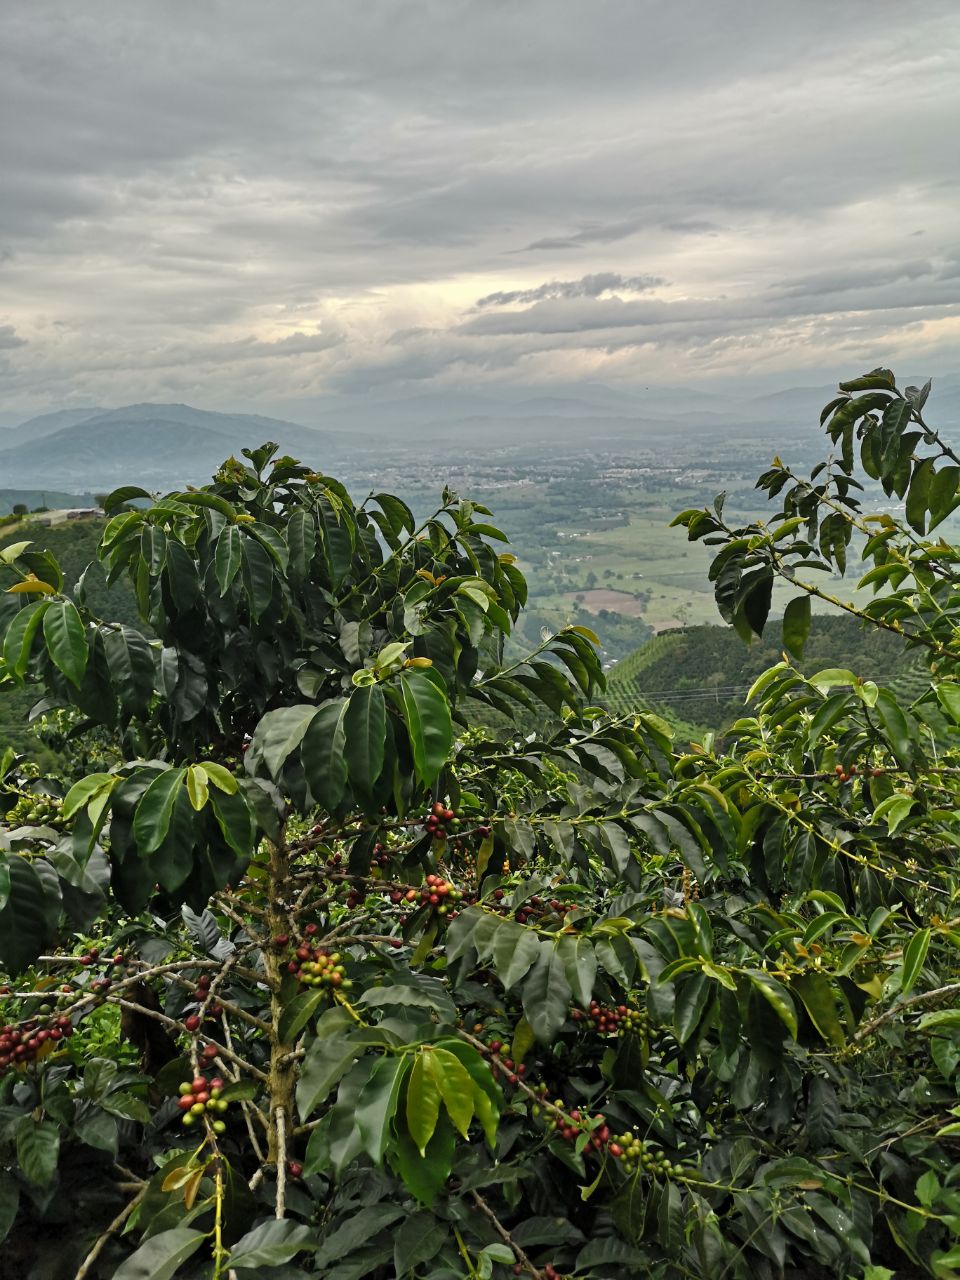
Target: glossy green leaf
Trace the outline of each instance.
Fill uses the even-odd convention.
[[[572,995],[571,988],[566,976],[563,960],[554,946],[544,946],[522,988],[522,1001],[524,1012],[537,1039],[543,1043],[551,1042],[567,1018]]]
[[[810,629],[811,611],[811,596],[803,595],[790,600],[785,609],[782,624],[783,641],[787,649],[797,658],[801,658]]]
[[[276,779],[288,757],[298,749],[311,722],[317,714],[317,708],[312,704],[296,704],[267,712],[260,720],[255,729],[250,749],[260,754],[271,776]]]
[[[171,1280],[180,1266],[196,1252],[206,1239],[206,1233],[183,1227],[177,1227],[153,1235],[144,1243],[114,1272],[112,1280]]]
[[[345,745],[344,750],[351,785],[363,796],[370,795],[384,765],[386,732],[386,713],[383,693],[378,684],[355,689],[351,695],[344,714]]]
[[[417,776],[425,787],[431,786],[449,755],[453,734],[449,705],[443,689],[427,672],[413,669],[401,671],[399,678],[402,692],[406,725],[411,744]]]
[[[60,1145],[60,1127],[51,1120],[38,1120],[32,1115],[24,1115],[16,1126],[16,1146],[19,1169],[28,1181],[38,1186],[47,1186],[52,1180],[57,1168]]]
[[[186,769],[167,769],[158,775],[149,785],[137,807],[133,825],[133,834],[142,857],[157,850],[163,842],[170,827],[171,819],[178,794],[184,782]]]
[[[366,1153],[378,1164],[382,1162],[384,1152],[392,1137],[392,1127],[403,1083],[411,1066],[410,1055],[385,1055],[376,1062],[367,1083],[363,1087],[356,1110],[356,1120]]]
[[[913,936],[904,948],[901,982],[901,995],[906,996],[914,986],[926,960],[932,936],[930,928],[921,928]]]
[[[86,669],[89,653],[84,625],[74,604],[68,600],[51,601],[43,616],[43,633],[47,649],[52,661],[72,684],[79,686]]]
[[[426,1065],[440,1093],[445,1108],[456,1129],[466,1139],[474,1111],[473,1086],[469,1073],[457,1057],[443,1048],[434,1048],[426,1057]]]
[[[338,699],[319,708],[305,731],[301,748],[301,760],[309,787],[314,798],[328,813],[338,810],[344,795],[347,781],[345,714],[348,704],[346,699]]]
[[[290,1221],[273,1219],[261,1224],[241,1237],[230,1250],[229,1267],[250,1269],[279,1266],[291,1260],[297,1253],[316,1246],[316,1238],[310,1227]]]
[[[756,970],[747,970],[746,975],[753,987],[771,1007],[783,1023],[792,1039],[796,1039],[798,1027],[795,1008],[786,987],[776,979],[764,971]]]

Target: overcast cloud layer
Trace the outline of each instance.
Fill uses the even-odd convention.
[[[957,4],[798,0],[416,0],[263,3],[249,0],[3,0],[0,18],[0,401],[6,415],[76,404],[171,398],[211,407],[296,411],[326,395],[514,382],[542,385],[587,379],[627,385],[727,379],[818,381],[883,361],[910,372],[954,370],[960,332],[960,222],[957,218],[960,22]]]

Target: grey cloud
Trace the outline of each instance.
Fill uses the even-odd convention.
[[[494,292],[477,300],[476,307],[501,306],[516,303],[529,303],[555,298],[598,297],[607,292],[646,292],[666,284],[664,277],[650,275],[638,276],[624,276],[615,272],[600,272],[585,276],[575,281],[551,281],[530,289]]]
[[[676,0],[670,6],[624,0],[526,0],[523,5],[437,0],[401,7],[390,1],[291,0],[275,12],[251,0],[167,0],[161,5],[11,0],[0,9],[0,204],[4,321],[11,323],[0,393],[25,407],[81,391],[97,403],[154,395],[276,397],[283,388],[361,387],[474,373],[522,378],[531,361],[564,374],[570,352],[639,351],[619,375],[648,379],[660,347],[705,352],[744,373],[767,358],[815,367],[824,331],[837,348],[868,333],[903,333],[947,313],[958,256],[955,169],[943,160],[960,99],[955,72],[960,26],[952,0],[892,10],[876,25],[875,4]],[[922,263],[906,228],[925,228]],[[609,297],[648,292],[670,280],[664,298]],[[663,278],[635,275],[637,263],[653,265]],[[462,314],[475,297],[483,314]]]
[[[9,350],[27,345],[26,340],[19,336],[12,325],[0,325],[0,350]]]

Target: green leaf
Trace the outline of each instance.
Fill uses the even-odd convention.
[[[242,574],[245,593],[249,604],[251,616],[255,622],[259,621],[269,606],[273,597],[274,564],[270,555],[254,537],[242,538]]]
[[[311,514],[303,509],[294,512],[288,523],[286,532],[289,551],[289,563],[291,575],[301,580],[308,578],[311,564],[316,550],[316,525]]]
[[[48,652],[52,661],[70,682],[79,687],[86,668],[89,654],[84,625],[74,604],[68,600],[52,601],[43,616],[43,633]]]
[[[522,1001],[524,1012],[537,1039],[543,1043],[549,1043],[554,1038],[566,1019],[570,1004],[572,992],[565,973],[562,959],[554,946],[546,946],[541,949],[540,954],[523,988]]]
[[[955,509],[960,499],[958,492],[960,485],[960,466],[944,466],[936,473],[931,482],[927,497],[928,508],[931,516],[928,533]]]
[[[234,524],[228,524],[221,532],[217,540],[214,558],[215,572],[221,598],[225,595],[241,568],[242,562],[242,535],[238,526]]]
[[[301,991],[284,1007],[277,1025],[277,1036],[279,1041],[291,1045],[302,1030],[328,998],[328,992],[324,989]]]
[[[214,790],[209,793],[209,801],[222,834],[229,847],[243,859],[249,858],[252,852],[254,833],[253,815],[246,796],[238,789],[232,792],[225,790]]]
[[[408,669],[399,673],[407,729],[411,744],[417,776],[426,788],[433,784],[448,756],[452,745],[453,734],[450,710],[445,692],[430,674],[422,670]]]
[[[428,1212],[419,1212],[405,1219],[396,1231],[394,1245],[394,1264],[396,1277],[407,1276],[419,1266],[435,1257],[449,1237],[449,1225]]]
[[[341,1268],[331,1265],[369,1244],[372,1238],[383,1232],[405,1214],[404,1208],[397,1204],[380,1202],[354,1211],[338,1226],[325,1236],[316,1256],[316,1280],[333,1280],[341,1274]],[[371,1275],[369,1266],[363,1265],[361,1269],[348,1273],[352,1280]],[[389,1257],[389,1248],[383,1256]]]
[[[796,1040],[798,1027],[795,1008],[788,991],[780,982],[764,971],[760,970],[746,970],[746,974],[754,989],[764,998],[784,1024],[792,1039]]]
[[[184,780],[186,769],[167,769],[155,778],[144,793],[137,807],[133,823],[133,834],[141,857],[156,851],[163,842],[169,830],[175,803]]]
[[[0,912],[0,967],[8,973],[19,973],[34,961],[53,939],[55,919],[59,913],[59,900],[48,897],[48,887],[41,878],[37,868],[43,865],[52,871],[49,864],[32,864],[22,857],[17,856],[10,858],[6,865],[9,887],[8,899]]]
[[[208,780],[205,770],[200,765],[192,765],[187,769],[186,780],[186,787],[189,800],[193,810],[199,812],[204,808],[209,797]]]
[[[145,637],[132,627],[119,625],[101,631],[105,655],[111,683],[116,690],[124,712],[131,715],[146,712],[154,690],[155,676],[154,652]]]
[[[811,616],[811,597],[805,594],[791,600],[785,608],[782,624],[783,643],[796,658],[802,658],[804,646],[809,633]]]
[[[345,715],[348,704],[347,699],[339,699],[320,707],[305,732],[301,748],[301,760],[311,793],[319,805],[329,812],[334,812],[342,801],[347,780]]]
[[[353,1021],[345,1010],[336,1005],[327,1011],[319,1021],[315,1038],[310,1042],[301,1070],[296,1092],[297,1107],[301,1120],[305,1120],[327,1096],[363,1051],[364,1046],[352,1038]]]
[[[808,683],[824,695],[834,686],[855,687],[857,683],[857,679],[853,672],[846,669],[831,668],[823,670],[808,678]]]
[[[385,752],[386,718],[384,695],[378,684],[355,689],[351,695],[344,716],[345,742],[345,756],[351,784],[361,795],[369,796],[383,768]]]
[[[160,1233],[151,1237],[143,1244],[114,1272],[112,1280],[170,1280],[183,1262],[194,1254],[207,1237],[204,1232],[178,1227]]]
[[[62,810],[62,815],[65,820],[69,820],[81,809],[104,790],[111,789],[119,780],[118,776],[105,773],[94,773],[80,780],[71,787],[64,799]]]
[[[565,935],[560,938],[557,947],[564,966],[564,970],[574,998],[581,1007],[587,1008],[592,998],[598,965],[594,947],[587,938]]]
[[[114,490],[103,499],[102,506],[103,511],[108,514],[119,507],[137,499],[148,499],[152,501],[153,497],[149,492],[137,486],[123,486]]]
[[[255,729],[250,749],[260,754],[272,778],[276,779],[286,760],[300,745],[311,722],[318,712],[314,704],[296,704],[267,712],[260,720]]]
[[[408,1189],[422,1204],[431,1205],[449,1176],[456,1147],[456,1132],[445,1115],[441,1115],[425,1153],[419,1151],[413,1139],[405,1131],[399,1134],[395,1148],[391,1151],[391,1162]]]
[[[505,989],[509,990],[513,986],[526,974],[538,958],[541,948],[540,940],[533,931],[511,921],[505,921],[494,936],[493,951],[493,965],[498,977]]]
[[[910,814],[916,802],[914,796],[897,792],[883,799],[875,808],[873,812],[873,820],[878,821],[884,819],[887,824],[888,834],[893,836]]]
[[[227,794],[236,794],[239,786],[236,778],[222,765],[216,762],[205,760],[201,764],[208,779],[216,788]]]
[[[316,1246],[316,1237],[309,1227],[284,1219],[263,1222],[238,1240],[231,1250],[228,1265],[233,1268],[255,1268],[279,1266],[289,1261],[299,1252]]]
[[[707,1008],[715,996],[715,989],[710,978],[701,971],[689,978],[680,986],[677,996],[674,1015],[674,1034],[681,1045],[686,1044],[694,1034],[700,1025]]]
[[[356,1110],[356,1120],[365,1150],[377,1164],[382,1162],[384,1152],[391,1139],[393,1120],[396,1112],[402,1085],[411,1064],[409,1055],[386,1055],[377,1060],[370,1077],[361,1091]]]
[[[914,986],[925,962],[931,939],[931,928],[921,928],[914,935],[904,949],[901,982],[901,995],[906,995]]]
[[[836,1000],[829,977],[822,973],[809,972],[794,976],[791,980],[791,990],[797,994],[815,1027],[827,1042],[839,1048],[845,1043],[845,1038],[838,1014]]]
[[[439,1090],[446,1110],[457,1130],[466,1139],[474,1111],[473,1083],[467,1070],[458,1058],[447,1050],[438,1047],[427,1053],[427,1066]]]
[[[875,708],[881,719],[889,742],[895,754],[902,763],[908,766],[913,762],[914,749],[910,727],[906,716],[892,693],[888,689],[880,688]]]
[[[74,1124],[74,1132],[81,1142],[96,1149],[108,1152],[115,1159],[118,1151],[118,1128],[116,1118],[104,1110],[89,1109],[84,1113],[78,1116]]]
[[[436,1129],[440,1110],[441,1096],[439,1085],[427,1061],[430,1050],[422,1049],[417,1056],[407,1085],[406,1108],[407,1129],[421,1156],[426,1157],[426,1149]]]
[[[50,607],[50,601],[40,600],[32,603],[15,615],[6,632],[3,643],[3,659],[8,670],[12,671],[17,677],[23,677],[29,664],[34,639],[43,621],[44,615]]]
[[[905,516],[908,524],[921,536],[925,534],[927,505],[933,476],[934,458],[926,458],[916,463],[907,493],[905,505]]]
[[[0,1245],[5,1240],[16,1218],[19,1205],[20,1188],[11,1173],[0,1168]]]
[[[20,1170],[27,1180],[39,1186],[46,1186],[51,1182],[56,1171],[60,1144],[60,1132],[57,1124],[49,1120],[37,1120],[31,1115],[24,1115],[19,1122],[16,1131],[17,1158]]]
[[[938,681],[935,687],[937,697],[945,711],[956,724],[960,724],[960,684],[950,682]]]

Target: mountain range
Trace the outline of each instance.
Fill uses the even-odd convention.
[[[661,441],[703,441],[705,450],[721,448],[724,441],[743,437],[816,440],[820,408],[836,393],[833,386],[794,387],[762,396],[742,399],[697,388],[651,387],[626,390],[593,382],[558,388],[490,388],[438,390],[381,400],[359,396],[299,406],[310,415],[311,425],[254,414],[212,412],[181,404],[142,403],[113,408],[57,409],[0,431],[0,489],[99,491],[134,481],[153,489],[205,482],[225,458],[269,439],[317,469],[349,477],[356,465],[368,475],[387,454],[392,459],[427,448],[471,452],[488,448],[518,452],[560,445],[568,449],[586,441],[593,448],[659,447]],[[936,379],[931,406],[931,420],[948,428],[960,424],[960,374]]]

